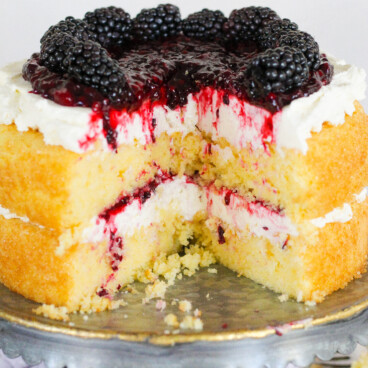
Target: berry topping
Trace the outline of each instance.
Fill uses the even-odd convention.
[[[220,38],[222,35],[222,29],[223,25],[227,19],[222,12],[218,10],[214,11],[206,9],[203,10],[190,15],[183,22],[183,32],[186,36],[202,40],[207,40],[211,41]]]
[[[43,44],[48,38],[53,36],[53,35],[62,33],[66,33],[76,38],[81,41],[85,41],[89,39],[96,40],[95,34],[91,32],[88,24],[81,20],[71,17],[67,17],[66,19],[53,26],[51,26],[41,39],[41,44]]]
[[[60,32],[62,33],[55,33],[51,34],[45,38],[41,46],[40,56],[40,60],[41,64],[45,66],[50,70],[56,72],[66,72],[66,68],[65,68],[63,63],[66,57],[67,52],[69,48],[76,45],[77,39],[70,35],[71,34]]]
[[[225,104],[230,104],[230,95],[246,100],[273,113],[280,110],[294,99],[310,95],[331,81],[333,70],[325,55],[320,55],[318,45],[309,34],[299,31],[296,24],[287,19],[281,19],[272,9],[260,7],[249,7],[233,11],[228,19],[219,11],[203,10],[190,15],[182,22],[178,7],[168,4],[151,9],[143,9],[133,21],[124,10],[115,7],[101,8],[86,14],[84,21],[69,17],[49,29],[42,38],[40,54],[34,54],[23,67],[23,77],[32,84],[33,91],[62,105],[91,107],[102,121],[107,142],[114,150],[117,146],[116,126],[110,120],[113,109],[126,109],[130,112],[137,110],[146,102],[159,103],[174,109],[187,103],[189,94],[195,94],[207,87],[219,90]],[[142,202],[150,194],[143,193]]]
[[[298,48],[301,52],[302,51],[306,58],[307,59],[309,68],[313,70],[317,70],[321,63],[319,51],[319,47],[317,43],[312,36],[305,32],[297,31],[291,31],[289,32],[282,32],[280,35],[279,46],[290,46],[294,48]]]
[[[253,59],[246,71],[246,75],[248,86],[248,93],[253,98],[264,98],[270,93],[285,92],[301,86],[308,78],[309,74],[309,70],[306,59],[303,53],[297,49],[289,47],[280,47],[275,49],[266,51],[260,54]]]
[[[125,79],[122,71],[119,67],[117,61],[110,58],[106,50],[98,43],[91,41],[84,42],[78,42],[76,45],[69,48],[65,59],[63,63],[65,68],[70,76],[75,78],[79,81],[86,85],[97,89],[105,96],[109,98],[113,102],[117,100],[121,95],[125,87]]]
[[[237,10],[233,10],[230,15],[228,21],[224,24],[223,29],[228,39],[239,41],[252,40],[256,40],[258,36],[259,30],[267,24],[267,23],[276,19],[280,19],[276,12],[267,7],[256,7],[252,6]]]
[[[162,4],[156,8],[148,9],[144,9],[138,14],[134,20],[134,34],[136,39],[144,42],[152,40],[163,39],[174,36],[180,33],[181,29],[181,15],[178,7],[170,4]]]
[[[283,31],[294,31],[298,30],[297,24],[292,22],[288,19],[283,19],[281,20],[275,20],[268,23],[267,25],[260,29],[259,34],[257,41],[261,48],[265,50],[271,48],[275,48],[280,37],[280,33]]]
[[[132,21],[129,14],[124,11],[123,9],[112,6],[105,8],[99,8],[92,12],[87,12],[85,15],[84,21],[89,25],[90,29],[97,37],[97,41],[104,47],[108,47],[112,45],[123,45],[130,41],[132,36]]]

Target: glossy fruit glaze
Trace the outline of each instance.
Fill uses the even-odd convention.
[[[104,128],[107,141],[112,146],[116,145],[113,129],[110,124],[109,117],[110,108],[136,111],[141,107],[143,102],[149,100],[167,105],[172,109],[185,105],[189,94],[195,93],[208,86],[247,101],[263,108],[273,113],[280,110],[292,100],[312,94],[331,81],[333,73],[333,68],[328,62],[327,58],[322,54],[322,64],[318,70],[310,72],[309,80],[301,88],[285,93],[271,93],[262,99],[254,100],[247,95],[245,71],[251,59],[260,52],[254,42],[231,44],[222,44],[214,42],[205,42],[180,36],[169,40],[152,42],[148,44],[140,44],[122,49],[116,47],[109,50],[110,54],[118,61],[126,79],[126,86],[129,90],[129,99],[125,97],[112,104],[96,89],[86,86],[64,75],[53,73],[45,67],[40,65],[38,54],[34,54],[24,66],[23,71],[24,80],[30,81],[34,93],[40,94],[45,98],[52,100],[61,105],[90,107],[104,116]]]

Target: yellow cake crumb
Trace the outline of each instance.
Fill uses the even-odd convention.
[[[216,259],[212,253],[204,248],[197,244],[185,249],[185,255],[181,257],[181,262],[184,269],[183,273],[187,276],[191,276],[201,267],[207,267],[212,264],[216,263]]]
[[[162,298],[160,299],[164,298],[168,285],[167,283],[161,280],[156,280],[153,284],[149,284],[145,289],[146,297],[149,299]]]
[[[172,313],[169,314],[164,317],[164,322],[169,326],[175,327],[179,327],[179,324],[178,319],[176,315]]]
[[[136,294],[139,292],[131,285],[127,285],[126,288],[127,291],[132,294]]]
[[[207,272],[208,270],[208,273],[214,274],[217,274],[218,270],[217,272],[217,269],[213,268],[208,268]]]
[[[123,300],[115,300],[117,301],[112,301],[111,303],[111,307],[108,309],[112,310],[115,310],[122,306],[126,306],[128,303]]]
[[[197,308],[196,308],[193,313],[195,317],[200,317],[202,314],[202,312]]]
[[[187,312],[191,311],[192,307],[191,301],[190,303],[188,300],[181,300],[183,301],[179,301],[179,305],[178,306],[179,310],[183,312]]]
[[[137,273],[137,279],[142,282],[147,283],[153,282],[162,276],[168,283],[171,286],[174,282],[176,278],[181,279],[183,274],[187,276],[191,276],[201,267],[207,267],[217,262],[214,255],[208,250],[197,244],[189,247],[185,248],[185,255],[180,255],[177,253],[169,255],[162,254],[155,259],[150,269],[146,269]]]
[[[65,307],[57,307],[54,305],[50,305],[44,304],[39,307],[35,309],[33,309],[33,312],[37,314],[51,319],[65,321],[69,321],[68,309]]]
[[[203,323],[201,319],[197,317],[189,316],[190,315],[186,316],[185,316],[183,320],[180,324],[180,328],[185,329],[203,330]]]
[[[278,298],[280,302],[284,302],[288,301],[289,297],[287,294],[281,294],[283,295],[279,295]]]

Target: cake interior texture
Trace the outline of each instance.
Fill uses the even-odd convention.
[[[233,11],[229,17],[205,10],[181,22],[178,8],[168,4],[148,11],[159,18],[164,14],[173,34],[160,36],[148,43],[144,35],[149,18],[137,16],[132,23],[128,14],[113,7],[97,10],[82,21],[70,17],[49,29],[41,40],[41,50],[26,62],[14,63],[0,70],[0,281],[10,289],[37,302],[64,308],[68,311],[101,311],[113,307],[115,293],[136,280],[158,281],[158,275],[148,277],[148,270],[162,257],[185,251],[188,270],[191,262],[208,266],[213,258],[235,272],[297,301],[317,303],[366,271],[368,248],[368,118],[359,102],[365,94],[364,71],[320,52],[316,41],[288,20],[282,19],[269,8],[251,7]],[[101,15],[117,16],[127,29],[117,45],[93,28]],[[193,30],[202,17],[211,17],[222,24],[203,35]],[[255,35],[245,31],[246,24],[233,25],[252,14],[263,18]],[[176,270],[167,263],[160,273],[171,286]]]
[[[179,133],[159,135],[153,143],[143,146],[138,144],[119,147],[118,153],[97,150],[78,155],[60,147],[45,145],[41,133],[35,131],[19,132],[14,125],[1,125],[0,146],[0,172],[3,179],[0,184],[2,206],[7,209],[1,217],[1,246],[0,251],[1,281],[11,289],[39,302],[64,306],[71,310],[101,310],[108,307],[111,296],[122,287],[132,282],[161,255],[176,253],[191,242],[197,242],[212,251],[218,261],[241,275],[302,301],[320,301],[331,292],[342,287],[365,271],[367,252],[368,213],[365,198],[360,202],[356,197],[368,181],[366,144],[368,132],[367,117],[358,102],[353,116],[346,116],[344,124],[333,127],[326,123],[320,133],[313,134],[309,141],[307,154],[284,150],[283,157],[271,144],[266,155],[263,147],[255,151],[245,148],[238,150],[222,139],[216,141],[197,132],[184,136]],[[315,226],[310,220],[322,217],[345,204],[349,204],[354,215],[349,221],[328,223],[322,227]],[[343,139],[344,145],[334,144]]]

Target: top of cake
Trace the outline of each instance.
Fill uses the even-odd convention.
[[[146,99],[164,102],[172,109],[187,103],[187,96],[206,87],[220,89],[272,112],[276,112],[296,98],[310,95],[331,81],[333,70],[326,57],[320,54],[318,44],[309,33],[300,31],[296,24],[287,19],[281,19],[272,9],[261,7],[250,7],[233,10],[228,19],[220,11],[202,10],[182,20],[179,9],[175,5],[167,4],[151,9],[144,9],[132,20],[124,10],[115,7],[103,8],[87,13],[82,21],[69,17],[50,28],[41,39],[41,49],[39,54],[34,54],[24,67],[23,77],[32,83],[34,91],[62,105],[75,106],[92,106],[97,103],[107,103],[116,108],[138,109]]]
[[[64,127],[54,129],[49,121],[47,128],[37,127],[44,135],[46,142],[63,146],[77,152],[83,152],[91,147],[99,135],[103,135],[110,149],[116,149],[119,144],[136,140],[145,143],[152,141],[157,131],[170,129],[162,126],[154,113],[147,124],[147,116],[140,116],[141,123],[136,123],[133,117],[129,117],[136,129],[129,127],[129,138],[119,135],[124,120],[115,111],[147,115],[147,110],[161,105],[173,111],[185,107],[187,115],[191,115],[189,106],[193,97],[198,100],[198,93],[207,89],[211,93],[201,94],[198,109],[215,101],[221,99],[221,104],[231,105],[231,97],[244,104],[249,111],[243,114],[254,120],[262,120],[259,142],[281,142],[281,146],[306,150],[306,140],[312,131],[318,131],[325,120],[341,124],[341,116],[354,111],[353,101],[364,96],[364,72],[355,68],[347,68],[340,62],[320,53],[319,46],[311,35],[298,29],[296,24],[287,19],[282,19],[270,8],[252,6],[232,11],[228,18],[222,12],[205,9],[182,19],[178,7],[167,4],[150,9],[144,9],[133,19],[122,9],[114,7],[102,8],[87,13],[83,20],[68,17],[48,29],[41,39],[41,49],[23,65],[23,77],[31,86],[32,92],[52,101],[59,105],[91,108],[94,113],[81,113],[74,111],[65,126],[69,130],[66,136]],[[13,76],[0,74],[5,84],[13,83],[16,92],[26,87]],[[304,105],[283,114],[294,100],[303,100]],[[331,114],[325,113],[334,98],[338,109]],[[225,130],[233,129],[233,136],[238,136],[237,127],[228,125]],[[319,96],[317,101],[305,102],[307,96]],[[315,109],[311,120],[304,111]],[[221,92],[214,99],[213,91]],[[66,144],[62,134],[70,139]],[[282,122],[278,113],[283,110]],[[322,113],[324,120],[315,117]],[[11,118],[5,114],[4,122]],[[247,140],[255,138],[251,133]],[[57,116],[66,115],[60,111]],[[225,136],[232,143],[231,136]],[[327,93],[329,97],[320,98]],[[332,88],[333,78],[336,85]]]

